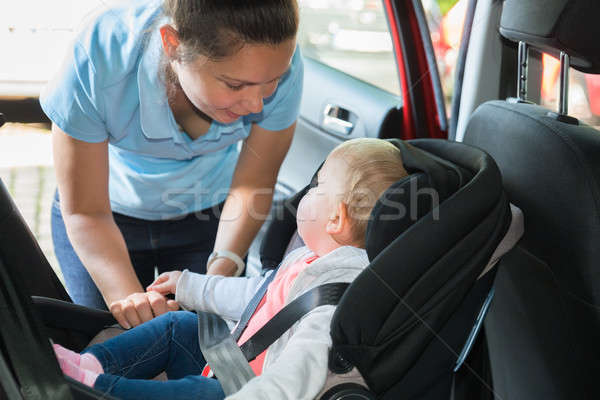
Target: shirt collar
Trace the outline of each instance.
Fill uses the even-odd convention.
[[[141,128],[145,136],[151,139],[165,139],[176,138],[182,135],[174,135],[174,131],[177,131],[177,126],[169,106],[166,94],[166,88],[159,72],[159,68],[162,46],[160,42],[160,37],[158,29],[153,30],[155,31],[149,33],[148,39],[144,47],[140,62],[138,66],[137,77],[139,95],[140,113],[140,120]],[[180,138],[182,142],[184,138]]]

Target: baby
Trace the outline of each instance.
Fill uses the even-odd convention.
[[[317,184],[302,198],[297,213],[298,232],[305,245],[286,256],[238,342],[240,346],[287,304],[310,289],[327,283],[352,281],[369,263],[364,247],[367,224],[375,202],[390,185],[407,175],[402,163],[400,150],[384,140],[363,138],[344,142],[332,151],[319,172]],[[225,395],[218,380],[201,375],[205,362],[198,344],[197,319],[194,313],[183,311],[164,314],[103,343],[91,346],[80,355],[58,345],[54,346],[61,368],[65,374],[98,390],[122,399],[224,399]],[[249,364],[257,376],[227,399],[313,399],[325,384],[328,373],[328,353],[331,346],[330,323],[336,306],[328,305],[314,308]],[[214,313],[226,319],[237,321],[264,278],[260,277],[240,278],[194,274],[186,270],[163,273],[148,288],[164,295],[175,294],[177,302],[186,308]],[[169,381],[148,380],[164,371]]]

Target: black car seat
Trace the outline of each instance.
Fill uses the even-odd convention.
[[[88,309],[72,304],[68,295],[43,254],[33,235],[25,223],[4,185],[0,179],[0,386],[0,399],[59,399],[63,400],[112,399],[62,375],[50,345],[49,337],[55,337],[64,343],[81,344],[88,340],[93,331],[114,322],[110,314]],[[33,304],[37,301],[50,306],[39,308]],[[83,316],[84,320],[72,320],[72,315]],[[0,113],[0,128],[4,123],[4,117]],[[76,329],[63,329],[72,325]],[[51,328],[52,324],[60,328]]]
[[[478,326],[482,319],[477,317],[489,302],[495,268],[484,274],[498,248],[507,240],[514,225],[498,169],[491,157],[479,150],[463,144],[439,140],[414,140],[408,145],[401,141],[391,140],[401,149],[406,168],[411,174],[391,187],[374,208],[373,218],[368,227],[367,250],[371,264],[348,289],[341,300],[332,322],[333,347],[331,368],[341,375],[356,366],[368,388],[358,388],[344,384],[333,387],[323,394],[322,399],[384,398],[447,399],[451,394],[456,367],[461,363]],[[22,317],[20,331],[31,331],[37,344],[39,363],[52,362],[52,351],[45,338],[49,336],[59,343],[76,348],[106,325],[115,322],[109,313],[72,305],[60,290],[51,285],[43,290],[56,290],[54,299],[30,295],[47,294],[27,281],[40,274],[46,278],[49,268],[6,191],[0,183],[0,220],[10,222],[0,224],[0,269],[14,279],[7,279],[19,296],[20,308],[29,318],[29,325]],[[280,260],[295,229],[295,218],[292,227],[287,226],[288,237],[279,236],[264,248],[263,259]],[[94,398],[94,391],[81,391],[81,387],[70,381],[70,387],[78,389],[76,398]],[[281,232],[280,221],[273,221],[271,232]],[[54,378],[45,380],[46,387],[53,387]],[[64,391],[64,382],[58,381],[57,386]],[[22,235],[10,235],[15,231],[24,231]]]
[[[462,144],[439,140],[411,140],[412,147],[406,147],[400,142],[392,141],[401,148],[405,165],[410,176],[394,184],[382,197],[374,208],[367,234],[367,250],[371,264],[350,286],[338,305],[332,324],[333,354],[345,361],[346,369],[338,367],[341,374],[356,366],[373,397],[387,399],[449,399],[454,385],[457,362],[484,303],[489,305],[494,269],[478,279],[503,237],[514,243],[519,236],[518,222],[511,224],[511,213],[502,190],[501,179],[493,160],[483,152]],[[297,244],[295,212],[300,199],[311,185],[283,202],[273,211],[276,216],[268,227],[261,249],[261,260],[264,266],[275,267],[290,248],[290,238]],[[352,398],[352,389],[344,384],[330,389],[324,399],[370,398],[359,388]],[[404,218],[384,218],[393,214],[398,206],[406,206]],[[439,194],[439,209],[431,203],[430,188]]]
[[[552,112],[538,105],[512,101],[488,101],[477,108],[466,127],[464,142],[482,148],[494,158],[500,168],[509,200],[523,210],[525,218],[525,233],[518,245],[500,261],[495,282],[495,298],[485,323],[494,392],[500,399],[599,399],[600,395],[597,382],[600,370],[600,131],[562,112]],[[570,56],[571,66],[586,73],[600,73],[600,1],[506,0],[503,6],[500,31],[503,36],[514,41],[520,41],[555,55],[562,51]]]

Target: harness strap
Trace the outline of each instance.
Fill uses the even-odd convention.
[[[274,270],[273,270],[269,276],[267,276],[263,283],[259,288],[246,307],[240,318],[239,322],[231,334],[231,335],[236,343],[241,336],[247,325],[250,319],[256,310],[267,290],[269,285],[274,279],[281,264]]]
[[[286,332],[295,323],[308,313],[319,306],[328,305],[337,305],[343,294],[349,285],[349,283],[330,283],[319,286],[308,291],[291,302],[282,309],[259,330],[240,347],[243,354],[248,362],[253,360]]]
[[[205,312],[198,312],[198,336],[200,349],[205,359],[216,376],[220,377],[219,381],[226,396],[228,396],[240,390],[242,386],[255,376],[244,356],[231,335],[227,325],[223,319],[217,315]]]
[[[291,302],[282,309],[257,332],[240,347],[236,343],[258,305],[275,273],[275,270],[257,292],[242,315],[240,322],[233,333],[229,332],[227,325],[223,319],[216,315],[204,312],[198,312],[198,336],[200,348],[207,363],[218,378],[226,395],[232,394],[238,391],[255,375],[247,362],[254,359],[285,333],[291,326],[305,315],[317,307],[324,305],[336,305],[350,283],[332,283],[319,286],[308,291]]]

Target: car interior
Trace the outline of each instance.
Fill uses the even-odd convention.
[[[265,223],[249,257],[259,273],[275,268],[287,253],[302,244],[296,233],[295,209],[330,150],[343,140],[358,137],[384,138],[399,148],[409,175],[387,190],[375,205],[367,232],[367,248],[370,264],[341,296],[331,326],[332,344],[329,368],[338,376],[318,396],[319,400],[408,399],[596,399],[600,393],[593,381],[599,374],[600,274],[597,270],[600,228],[600,139],[598,130],[568,114],[568,67],[600,75],[600,27],[593,18],[600,15],[600,3],[589,0],[470,0],[455,83],[451,120],[446,122],[437,78],[422,74],[433,61],[430,39],[423,37],[424,13],[420,0],[384,2],[400,70],[401,98],[305,56],[304,95],[294,141],[281,169],[272,213],[282,216]],[[110,313],[73,304],[20,213],[4,183],[0,182],[0,399],[91,399],[110,398],[62,375],[48,339],[80,351],[103,329],[116,323]],[[553,111],[534,104],[539,101],[534,78],[539,72],[541,50],[561,59],[560,107]],[[389,220],[380,217],[397,213],[399,209],[412,210],[402,218]]]
[[[525,234],[515,249],[500,260],[495,285],[496,297],[484,322],[495,390],[500,398],[597,398],[598,392],[593,383],[599,371],[597,363],[600,349],[596,340],[600,325],[598,304],[598,228],[599,174],[597,154],[600,150],[600,138],[597,130],[566,114],[563,104],[559,110],[548,110],[520,98],[512,101],[491,101],[483,104],[473,113],[465,130],[463,142],[481,148],[493,157],[501,171],[505,189],[511,202],[521,208],[525,216]],[[504,4],[500,24],[500,33],[507,38],[560,55],[564,70],[569,64],[578,70],[600,73],[598,45],[590,38],[600,30],[592,19],[600,10],[596,2],[556,2],[507,0]]]

